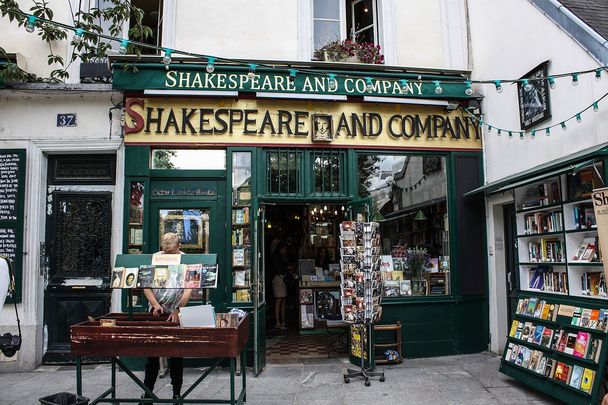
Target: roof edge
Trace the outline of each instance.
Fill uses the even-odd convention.
[[[604,66],[608,65],[608,41],[590,26],[557,0],[528,0],[531,4],[537,8],[564,31],[569,35],[595,59]]]

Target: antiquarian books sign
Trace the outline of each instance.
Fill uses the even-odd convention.
[[[341,147],[373,147],[477,150],[481,149],[481,131],[476,121],[458,111],[447,112],[441,107],[411,106],[365,103],[344,103],[264,100],[210,100],[170,98],[127,98],[126,103],[125,142],[132,144],[203,144],[226,145],[300,145],[323,144]]]
[[[596,220],[599,242],[599,251],[602,257],[604,272],[607,279],[608,279],[608,187],[604,187],[606,188],[594,189],[592,194],[592,198]]]
[[[15,149],[13,150],[0,150],[0,255],[9,258],[13,263],[17,292],[16,296],[17,302],[21,302],[21,289],[23,249],[23,232],[24,208],[26,153],[25,149]]]

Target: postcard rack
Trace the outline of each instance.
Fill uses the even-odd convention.
[[[550,396],[570,404],[596,404],[602,401],[600,395],[605,382],[605,367],[607,354],[608,304],[604,302],[573,301],[546,294],[541,295],[522,293],[519,297],[518,304],[512,322],[499,371]]]
[[[349,369],[343,374],[344,382],[349,383],[351,378],[362,377],[366,386],[370,386],[370,377],[379,377],[380,382],[385,381],[384,372],[374,370],[372,341],[373,333],[373,324],[381,317],[381,283],[379,254],[380,250],[380,243],[379,224],[375,222],[351,221],[345,221],[340,224],[341,258],[341,304],[342,317],[345,322],[350,324],[352,337],[354,335],[353,330],[358,330],[358,343],[351,338],[351,354],[358,354],[360,358],[360,370]]]

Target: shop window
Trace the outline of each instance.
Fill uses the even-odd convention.
[[[143,10],[144,15],[141,24],[152,29],[152,35],[144,40],[143,42],[151,45],[161,47],[163,18],[162,12],[163,8],[163,0],[132,0],[131,4]],[[158,50],[147,48],[142,48],[141,50],[142,54],[157,54]],[[129,28],[133,28],[135,22],[131,20]]]
[[[267,151],[266,156],[267,181],[266,185],[268,193],[275,196],[301,194],[301,184],[302,180],[301,175],[301,167],[303,152],[293,149],[272,149]]]
[[[376,0],[314,0],[313,5],[313,46],[315,50],[320,48],[329,43],[340,40],[347,39],[360,43],[367,42],[378,44],[378,31]]]
[[[315,150],[312,154],[312,160],[314,184],[314,193],[317,195],[321,194],[327,196],[341,194],[343,189],[342,185],[341,168],[343,160],[343,153],[340,151],[326,150],[321,149],[319,150]]]
[[[369,197],[372,202],[372,218],[380,223],[382,246],[382,271],[385,297],[395,297],[415,295],[449,295],[450,265],[449,236],[447,199],[447,178],[445,156],[428,156],[359,154],[358,159],[359,187],[359,198]]]
[[[156,149],[152,151],[151,168],[156,169],[196,170],[226,170],[226,151],[219,149]]]

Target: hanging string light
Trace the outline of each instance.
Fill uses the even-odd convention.
[[[409,91],[408,80],[404,79],[402,79],[400,80],[401,90],[403,94],[407,94]]]
[[[567,129],[566,123],[564,122],[562,122],[560,123],[562,130],[566,131]]]
[[[500,80],[495,80],[494,82],[495,88],[497,92],[498,93],[502,93],[503,89]]]
[[[572,85],[574,86],[578,86],[579,83],[578,78],[578,73],[573,73],[571,74],[572,78]]]
[[[443,89],[441,86],[441,82],[438,80],[434,80],[436,81],[433,81],[435,87],[434,88],[435,93],[438,94],[438,95],[443,93]]]
[[[38,19],[36,16],[30,15],[27,17],[27,21],[25,29],[28,33],[32,33],[34,32],[36,23]]]
[[[597,68],[595,71],[595,79],[596,81],[600,81],[601,79],[602,70],[601,68]]]
[[[294,69],[289,69],[289,81],[293,83],[295,80],[298,70]]]
[[[522,82],[523,87],[525,91],[529,91],[532,90],[532,85],[530,84],[528,79],[523,79]]]
[[[84,30],[80,28],[77,28],[75,31],[72,41],[76,44],[80,44],[82,42],[82,38],[84,34]]]
[[[172,59],[171,60],[172,51],[171,49],[165,48],[164,51],[164,55],[162,61],[165,66],[165,69],[168,70],[171,63]]]
[[[547,80],[551,89],[555,89],[556,88],[556,84],[555,80],[553,76],[549,76],[548,75]]]
[[[372,78],[370,77],[365,77],[366,83],[367,83],[366,88],[367,91],[371,93],[372,91],[373,93],[374,86],[373,88]]]
[[[126,54],[128,49],[129,41],[128,39],[122,39],[120,43],[119,53],[124,55],[125,54]]]
[[[249,71],[247,75],[249,79],[251,79],[255,78],[256,74],[256,69],[258,65],[254,63],[250,63],[252,64],[249,64]]]
[[[215,69],[214,66],[215,58],[213,57],[208,57],[207,60],[206,72],[209,73],[213,73]]]
[[[329,90],[332,91],[336,90],[338,86],[337,80],[335,79],[336,75],[332,73],[330,73],[329,75],[328,73],[328,78]]]
[[[471,96],[473,93],[473,91],[471,87],[471,81],[467,80],[465,83],[465,94],[469,96]]]

